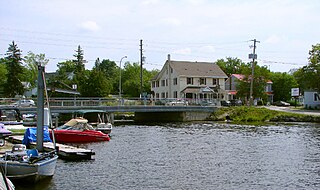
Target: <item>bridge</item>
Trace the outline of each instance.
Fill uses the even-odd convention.
[[[51,98],[49,101],[51,113],[56,114],[72,113],[79,110],[101,110],[106,112],[110,114],[113,119],[114,114],[123,113],[134,113],[134,121],[187,121],[204,120],[208,118],[210,114],[216,111],[220,106],[204,106],[199,103],[200,100],[188,100],[188,105],[178,104],[174,105],[170,104],[168,105],[167,103],[180,101],[182,100],[176,100],[168,99],[155,101],[150,101],[150,99],[122,99],[120,102],[119,99],[95,98]],[[36,113],[36,107],[25,107],[17,106],[21,113]]]

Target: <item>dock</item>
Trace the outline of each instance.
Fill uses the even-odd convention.
[[[74,161],[83,160],[91,160],[94,154],[96,153],[92,150],[90,150],[62,144],[58,143],[56,143],[57,151],[59,158],[65,160],[70,160]],[[23,136],[11,136],[7,138],[6,139],[6,140],[14,144],[21,144],[23,139]],[[43,145],[44,151],[49,152],[55,150],[54,146],[52,142],[44,142]],[[34,142],[33,141],[30,145],[31,148],[36,148],[36,143]]]

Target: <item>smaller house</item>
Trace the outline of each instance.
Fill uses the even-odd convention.
[[[239,74],[232,74],[225,82],[225,89],[228,96],[227,99],[230,100],[239,99],[239,97],[237,97],[237,88],[239,81],[241,81],[244,79],[245,75]],[[271,103],[273,102],[273,95],[272,86],[273,82],[270,80],[268,81],[267,82],[265,88],[265,92],[268,96],[268,100],[267,101]]]

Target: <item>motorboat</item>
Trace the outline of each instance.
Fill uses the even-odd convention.
[[[12,132],[6,129],[3,123],[0,123],[0,147],[5,145],[5,138],[11,135],[12,133]]]
[[[13,181],[18,181],[29,182],[34,183],[44,178],[48,178],[54,176],[55,168],[58,156],[55,153],[55,151],[47,153],[40,153],[35,149],[26,149],[26,146],[22,144],[14,144],[11,151],[6,151],[4,155],[0,159],[0,168],[4,171],[4,175]]]
[[[110,134],[112,130],[112,124],[110,121],[110,115],[104,111],[102,110],[79,110],[73,113],[74,117],[74,118],[81,117],[87,119],[89,124],[92,125],[92,126],[95,130],[100,131],[106,134]]]
[[[0,189],[3,190],[14,190],[15,188],[15,187],[9,178],[7,178],[4,174],[4,172],[1,168],[0,171],[1,169],[0,176]]]
[[[95,130],[88,122],[88,120],[83,118],[73,118],[67,122],[63,125],[52,130],[50,130],[50,134],[53,139],[52,132],[54,132],[54,137],[56,142],[61,143],[83,143],[92,142],[105,141],[109,141],[110,139],[109,135],[104,133],[100,131]]]

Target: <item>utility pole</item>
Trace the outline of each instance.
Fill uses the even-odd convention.
[[[143,88],[143,50],[142,45],[143,47],[142,41],[143,41],[141,38],[140,43],[140,98],[142,98]]]
[[[252,71],[251,78],[250,93],[250,106],[254,105],[253,104],[253,89],[254,73],[255,59],[257,59],[257,55],[255,54],[256,44],[257,42],[260,43],[260,41],[257,41],[256,39],[252,40],[250,40],[254,42],[253,49],[253,54],[249,54],[249,59],[253,58],[251,59],[253,60],[252,63]]]

